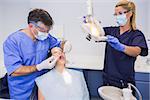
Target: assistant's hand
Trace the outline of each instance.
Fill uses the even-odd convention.
[[[57,58],[53,56],[52,56],[47,59],[41,62],[40,64],[36,65],[37,70],[40,71],[43,69],[52,69],[55,65],[58,58]]]
[[[119,51],[124,52],[125,48],[125,45],[119,42],[119,41],[116,37],[109,35],[107,35],[107,42],[114,48]]]

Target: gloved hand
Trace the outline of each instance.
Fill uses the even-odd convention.
[[[71,43],[69,41],[65,41],[63,49],[64,54],[65,53],[69,53],[71,51],[72,47]]]
[[[43,61],[39,64],[36,65],[37,70],[40,71],[43,69],[52,69],[55,65],[58,58],[56,58],[53,56],[52,56],[47,59]]]
[[[107,42],[114,48],[119,51],[124,52],[125,48],[125,45],[119,42],[119,41],[116,37],[109,35],[107,35]]]

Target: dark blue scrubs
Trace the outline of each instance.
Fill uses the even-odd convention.
[[[127,83],[131,83],[135,85],[134,77],[135,75],[134,65],[135,63],[136,57],[132,57],[122,52],[118,51],[112,47],[107,43],[106,45],[105,54],[104,66],[103,73],[104,71],[103,77],[104,85],[110,85],[120,87],[120,88],[127,87]],[[121,35],[120,36],[120,31],[119,27],[105,27],[104,30],[106,34],[107,35],[111,35],[117,38],[122,43],[128,46],[137,46],[141,48],[141,52],[140,55],[143,56],[147,56],[148,54],[148,49],[145,38],[142,32],[138,30],[133,30],[127,31]]]

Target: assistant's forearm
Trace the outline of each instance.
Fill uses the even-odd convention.
[[[141,48],[136,46],[125,46],[125,48],[124,53],[128,55],[133,57],[137,57],[141,52]]]
[[[20,76],[29,74],[37,71],[37,69],[35,65],[31,66],[22,66],[16,70],[10,75],[14,76]]]

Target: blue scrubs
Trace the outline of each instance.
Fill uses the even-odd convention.
[[[7,70],[8,76],[8,80],[10,96],[12,99],[19,100],[29,100],[32,90],[35,84],[35,78],[47,72],[47,70],[45,70],[34,72],[30,74],[21,76],[11,76],[12,73],[17,69],[23,65],[24,66],[29,66],[36,65],[40,63],[47,58],[48,53],[50,49],[56,46],[60,46],[60,41],[50,35],[49,35],[47,39],[43,41],[34,41],[24,33],[20,31],[18,31],[10,35],[4,43],[3,45],[4,57],[4,62]]]
[[[130,83],[135,84],[134,77],[135,76],[134,73],[135,73],[134,66],[136,58],[137,57],[132,57],[122,52],[117,51],[117,50],[112,47],[107,43],[106,45],[105,54],[104,66],[103,73],[104,71],[103,77],[104,85],[110,85],[120,87],[120,88],[127,87],[127,83]],[[117,38],[122,43],[128,46],[137,46],[141,48],[141,52],[140,55],[143,56],[147,56],[148,54],[148,49],[145,38],[142,32],[138,30],[133,30],[127,31],[121,35],[120,36],[120,31],[119,27],[105,27],[104,30],[106,34],[107,35],[111,35]]]

